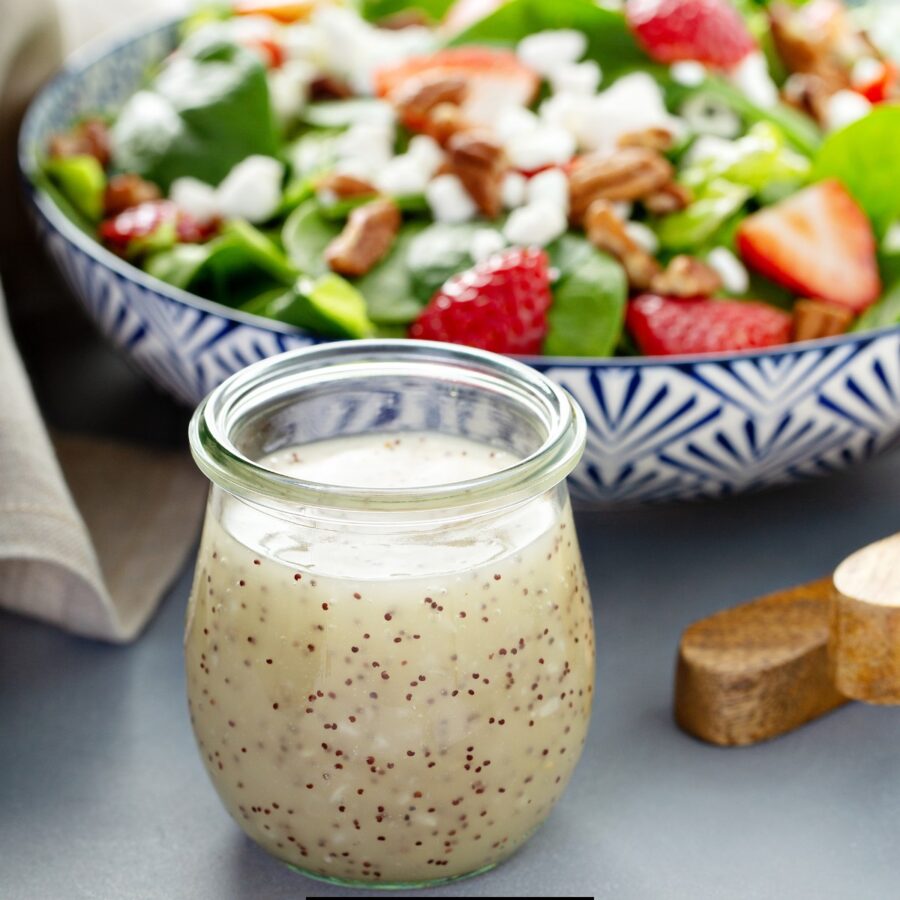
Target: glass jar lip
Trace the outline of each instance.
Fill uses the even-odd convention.
[[[258,503],[352,511],[390,512],[506,505],[533,497],[561,482],[577,465],[586,443],[585,415],[568,392],[535,369],[513,359],[462,345],[402,339],[372,339],[330,342],[294,350],[257,362],[237,372],[212,391],[198,406],[189,425],[190,446],[196,464],[213,483],[232,494]],[[299,388],[347,378],[359,378],[361,367],[369,367],[373,373],[420,373],[422,377],[452,377],[472,385],[505,389],[543,421],[547,435],[539,448],[514,464],[490,474],[461,481],[411,488],[366,488],[308,481],[268,469],[241,453],[229,436],[235,420],[259,396],[276,386]]]

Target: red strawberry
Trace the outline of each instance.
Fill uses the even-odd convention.
[[[715,67],[732,68],[756,48],[756,44],[740,15],[727,0],[627,0],[626,15],[630,26],[647,53],[657,61],[668,63],[684,60],[696,60]]]
[[[791,315],[760,302],[698,298],[680,299],[644,293],[629,303],[625,323],[643,354],[654,356],[735,351],[781,345],[790,341],[792,321]]]
[[[435,295],[408,331],[412,338],[458,343],[500,353],[517,354],[539,354],[547,328],[546,314],[552,302],[548,272],[549,262],[546,253],[539,249],[514,248],[494,255],[470,269],[451,277]]]
[[[826,179],[748,217],[741,224],[737,233],[737,246],[745,261],[764,275],[803,295],[828,301],[849,308],[858,313],[873,303],[882,292],[876,259],[876,245],[869,220],[848,191],[838,181]]]
[[[105,244],[117,253],[132,256],[147,250],[158,249],[174,244],[176,240],[183,243],[202,243],[211,237],[218,230],[218,223],[201,224],[167,200],[153,200],[138,204],[102,222],[99,229],[100,236]]]
[[[375,91],[380,96],[390,99],[415,79],[463,78],[467,85],[467,93],[463,108],[469,120],[490,125],[499,108],[511,105],[529,105],[536,96],[541,82],[538,75],[519,61],[515,54],[509,51],[473,46],[441,50],[428,56],[414,57],[392,66],[379,69],[374,74]]]

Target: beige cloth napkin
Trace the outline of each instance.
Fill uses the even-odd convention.
[[[151,617],[165,588],[183,565],[196,535],[207,485],[185,453],[166,453],[81,437],[59,438],[54,452],[11,335],[1,288],[0,291],[0,605],[48,621],[82,635],[117,642],[132,640]],[[128,18],[135,10],[152,11],[153,2],[126,0],[60,0],[60,11],[48,0],[0,0],[0,197],[0,238],[20,256],[22,222],[14,207],[13,132],[24,100],[58,65],[64,48]],[[18,271],[16,291],[27,291],[27,282]],[[172,8],[173,1],[158,0],[157,6]]]

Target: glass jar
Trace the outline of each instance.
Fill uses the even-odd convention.
[[[186,625],[185,651],[191,721],[207,770],[226,808],[246,833],[268,851],[309,876],[352,885],[403,887],[441,882],[487,870],[514,852],[548,815],[569,780],[585,741],[593,693],[594,645],[591,607],[565,482],[584,449],[584,418],[568,394],[532,369],[512,360],[457,346],[409,341],[354,341],[293,352],[250,366],[217,388],[196,411],[190,433],[193,456],[213,484]],[[303,474],[307,454],[334,474],[318,480]],[[391,474],[376,461],[398,460]]]

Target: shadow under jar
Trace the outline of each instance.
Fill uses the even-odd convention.
[[[227,810],[248,835],[273,855],[313,877],[354,885],[401,887],[446,881],[487,870],[513,853],[547,817],[569,780],[586,738],[594,683],[594,639],[590,601],[565,482],[584,449],[584,420],[570,396],[526,365],[474,350],[432,343],[356,341],[294,352],[253,365],[225,382],[200,405],[191,426],[191,449],[212,487],[187,620],[185,649],[191,721],[206,768]]]

